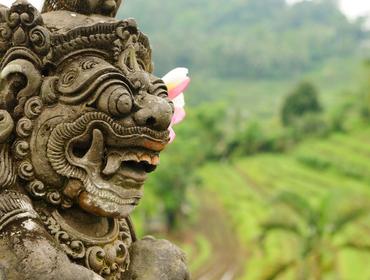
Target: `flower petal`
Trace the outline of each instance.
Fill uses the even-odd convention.
[[[165,84],[171,84],[175,83],[180,80],[180,81],[187,77],[189,70],[186,68],[175,68],[165,75],[162,79],[163,80]]]
[[[178,108],[183,108],[185,105],[185,100],[184,95],[182,92],[181,94],[177,96],[177,97],[172,100],[172,103],[173,101],[175,107]]]
[[[174,131],[172,127],[170,127],[169,130],[170,134],[169,135],[170,138],[169,143],[172,143],[176,137],[176,133]]]
[[[168,91],[168,95],[169,99],[173,101],[175,109],[174,115],[171,121],[171,124],[169,129],[170,135],[170,139],[169,143],[173,142],[176,136],[172,126],[179,123],[185,118],[186,114],[184,108],[185,104],[185,100],[183,92],[186,90],[190,83],[190,79],[188,76],[188,72],[189,72],[187,68],[176,68],[171,71],[162,78],[167,87]]]
[[[171,84],[169,87],[167,84],[168,90],[168,95],[171,100],[172,100],[182,93],[186,90],[190,83],[190,78],[186,77],[181,83],[171,88]]]
[[[185,118],[186,114],[185,110],[182,108],[175,108],[175,110],[174,114],[172,118],[171,124],[174,125],[179,123]]]

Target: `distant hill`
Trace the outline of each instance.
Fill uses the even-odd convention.
[[[296,76],[311,70],[331,58],[353,56],[367,35],[361,28],[361,22],[349,22],[336,6],[335,1],[331,0],[317,0],[301,3],[291,6],[287,5],[284,0],[166,0],[159,1],[134,0],[127,0],[119,14],[119,18],[136,17],[142,30],[150,36],[154,50],[157,73],[161,74],[178,65],[184,65],[190,67],[193,73],[204,73],[210,76],[221,78],[254,79],[278,79]]]

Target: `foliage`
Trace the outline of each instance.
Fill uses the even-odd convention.
[[[363,204],[370,205],[366,202],[370,195],[370,181],[368,156],[370,151],[367,139],[370,139],[370,128],[366,126],[346,134],[340,133],[335,133],[323,139],[312,139],[304,141],[288,153],[280,154],[261,154],[235,159],[232,164],[220,163],[209,163],[199,171],[202,181],[201,186],[217,201],[222,201],[221,205],[232,221],[241,246],[245,248],[249,254],[245,261],[246,274],[244,279],[260,279],[263,271],[271,272],[280,270],[283,264],[291,266],[298,265],[290,262],[298,259],[296,248],[301,244],[294,234],[286,234],[276,230],[265,240],[265,251],[261,251],[256,245],[257,237],[261,235],[261,224],[271,216],[275,222],[280,222],[294,221],[288,225],[309,230],[304,222],[310,215],[305,212],[304,204],[309,204],[314,211],[319,211],[320,205],[326,205],[327,209],[322,208],[322,212],[330,215],[321,218],[330,221],[337,220],[340,225],[339,217],[345,217],[347,213],[356,212]],[[334,240],[330,238],[327,244],[333,244],[338,247],[343,246],[337,253],[337,267],[325,266],[326,272],[335,274],[323,279],[368,279],[370,272],[368,265],[370,255],[365,253],[369,242],[368,233],[368,228],[370,217],[363,217],[360,223],[350,223],[337,234]],[[301,220],[294,212],[273,200],[278,194],[295,192],[304,198],[303,206],[297,205],[301,215],[307,217]],[[331,264],[334,256],[328,248],[324,264]],[[289,273],[289,268],[281,279],[296,279],[295,274]],[[328,228],[328,223],[323,221],[322,226]],[[302,161],[303,158],[310,159],[310,162]],[[337,275],[332,271],[339,268]]]
[[[188,259],[191,259],[190,267],[189,267],[191,271],[196,271],[203,267],[204,266],[212,255],[212,249],[206,237],[199,234],[194,242],[196,244],[192,244],[190,245],[195,245],[195,247],[191,247],[187,243],[183,249],[188,257]]]
[[[286,126],[293,124],[301,118],[309,113],[317,113],[321,112],[322,108],[319,102],[318,97],[318,92],[314,85],[308,82],[301,82],[293,91],[293,92],[288,95],[284,101],[282,109],[281,114],[282,123]]]
[[[369,210],[366,204],[360,204],[357,198],[357,204],[353,204],[344,211],[343,201],[333,203],[334,198],[329,196],[322,199],[317,207],[313,206],[307,199],[302,196],[292,192],[283,192],[276,197],[274,203],[277,203],[289,209],[290,214],[283,214],[280,218],[276,208],[273,215],[269,220],[262,224],[262,230],[261,237],[262,243],[273,231],[281,231],[293,235],[298,239],[299,249],[297,257],[285,264],[281,264],[281,269],[273,269],[269,274],[264,276],[263,279],[276,279],[286,272],[287,269],[297,268],[297,279],[309,279],[308,271],[316,279],[324,279],[327,268],[332,267],[328,270],[331,274],[335,266],[336,258],[342,249],[351,244],[358,243],[354,240],[336,242],[337,236],[343,233],[348,227],[353,226],[369,214]],[[352,245],[352,248],[365,250],[366,246],[357,247]]]
[[[153,175],[147,185],[147,187],[153,190],[163,205],[163,213],[166,220],[166,226],[168,230],[173,230],[177,225],[183,214],[183,210],[187,202],[187,198],[186,189],[197,182],[197,177],[195,172],[202,162],[204,157],[202,153],[199,153],[201,144],[200,139],[194,136],[197,130],[196,127],[179,125],[177,128],[177,133],[181,133],[184,137],[178,137],[161,156],[161,163],[157,171]]]
[[[361,115],[364,119],[365,121],[369,122],[370,120],[370,83],[368,79],[366,79],[366,82],[362,91],[362,95],[360,97],[360,109]],[[367,77],[370,73],[370,61],[366,61],[365,63],[366,67],[366,75]]]
[[[349,22],[332,1],[306,1],[290,6],[286,4],[285,0],[195,0],[165,0],[160,3],[143,0],[137,0],[126,2],[118,17],[135,17],[144,31],[149,34],[155,50],[154,54],[158,73],[162,74],[178,65],[185,65],[191,69],[191,73],[198,75],[204,73],[211,77],[241,79],[273,79],[291,77],[296,77],[321,65],[333,57],[352,56],[358,50],[361,43],[367,36],[366,32],[361,29],[361,22]]]
[[[229,154],[245,155],[249,155],[254,154],[266,148],[267,143],[265,133],[260,123],[256,121],[246,123],[244,128],[236,134],[233,140],[230,144],[230,149]]]

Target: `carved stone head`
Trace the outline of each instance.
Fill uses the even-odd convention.
[[[0,8],[0,171],[0,187],[24,189],[35,199],[40,199],[57,206],[67,208],[77,205],[86,211],[95,215],[109,217],[127,217],[139,202],[143,194],[142,187],[149,173],[154,171],[159,162],[159,154],[168,142],[168,130],[173,112],[173,104],[167,99],[167,89],[162,80],[152,74],[151,51],[147,37],[139,31],[133,20],[120,21],[101,15],[114,15],[121,1],[102,1],[86,0],[84,6],[73,7],[74,1],[46,1],[44,8],[45,13],[41,15],[27,2],[19,0],[9,9],[4,7]],[[60,11],[59,3],[67,11]],[[73,13],[67,10],[80,12]]]

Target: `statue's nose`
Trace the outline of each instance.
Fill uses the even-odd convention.
[[[168,129],[169,125],[170,125],[173,114],[173,109],[170,103],[166,99],[152,95],[148,94],[140,100],[140,109],[134,113],[134,120],[136,125],[141,126],[145,126],[152,129],[159,131],[163,131]]]

